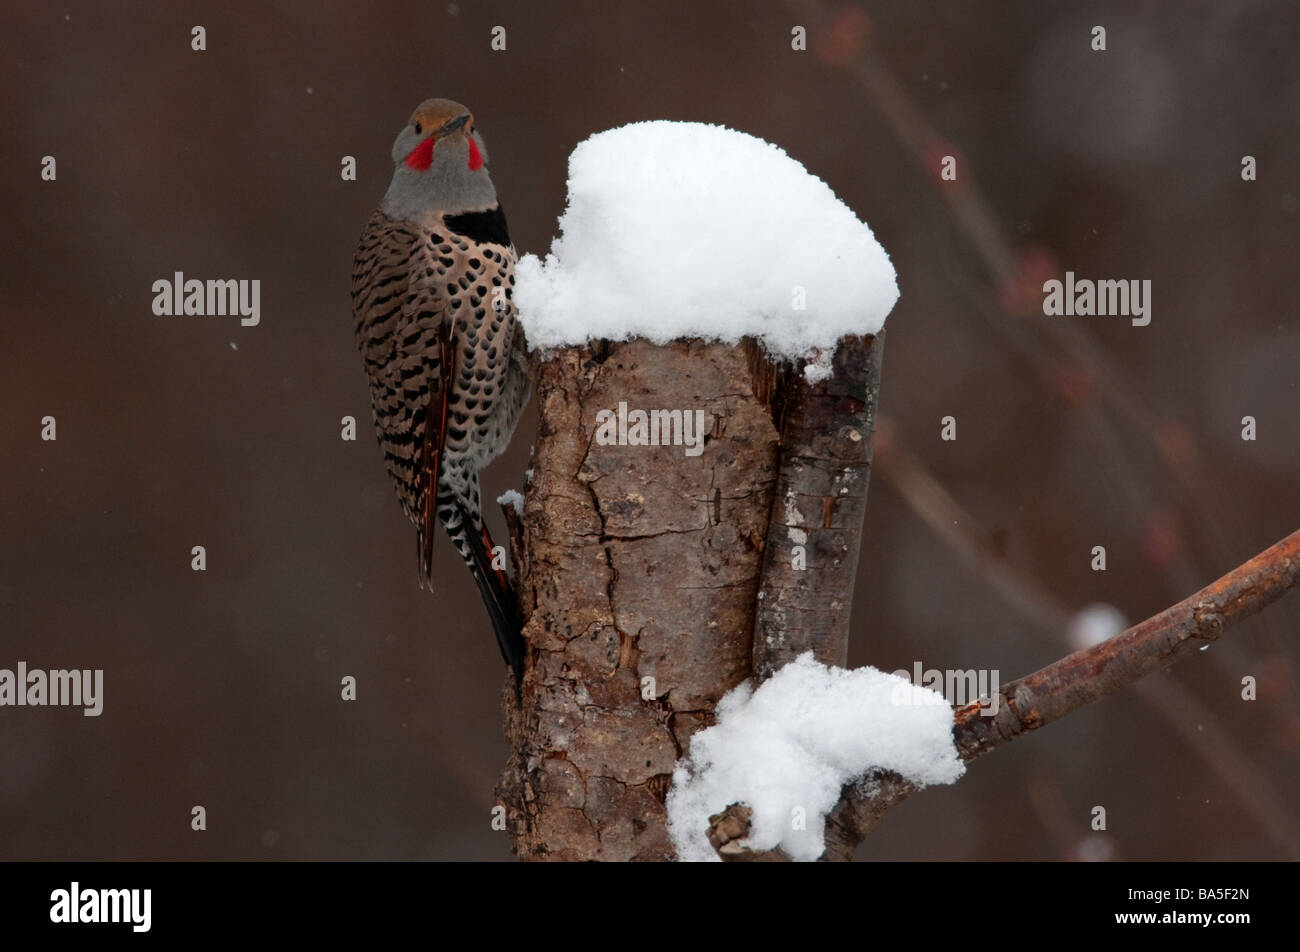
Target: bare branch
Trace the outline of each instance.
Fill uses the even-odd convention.
[[[953,738],[963,761],[968,762],[1028,732],[1037,729],[1212,644],[1227,629],[1271,604],[1300,582],[1300,533],[1299,529],[1192,596],[1099,645],[1071,654],[1032,674],[1006,684],[997,697],[998,714],[985,718],[977,702],[956,710]],[[894,773],[877,771],[846,787],[840,803],[827,819],[827,847],[824,859],[845,861],[891,809],[919,788]],[[718,816],[732,821],[726,839],[730,842],[744,837],[735,827],[736,812],[726,811]],[[774,858],[763,854],[751,854],[745,859]]]
[[[1300,581],[1300,529],[1190,597],[1101,644],[1076,652],[1026,677],[1006,684],[1001,694],[1002,707],[994,717],[982,717],[976,704],[958,709],[954,737],[963,759],[968,761],[1028,731],[1034,730],[1213,643],[1225,630],[1277,600]]]
[[[1065,641],[1071,611],[1035,579],[1009,561],[999,547],[989,542],[972,515],[955,499],[920,459],[896,439],[887,416],[878,418],[875,468],[899,493],[906,503],[948,546],[978,572],[1017,611],[1045,632]],[[1237,797],[1243,806],[1286,856],[1300,860],[1300,846],[1295,842],[1296,818],[1268,774],[1210,718],[1202,716],[1191,722],[1186,714],[1198,703],[1193,694],[1174,679],[1145,679],[1134,686],[1139,698],[1195,751]],[[1236,656],[1243,653],[1218,650],[1213,654],[1223,670],[1237,670]]]

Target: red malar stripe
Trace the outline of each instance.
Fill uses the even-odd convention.
[[[404,161],[408,167],[418,170],[426,170],[430,167],[432,160],[434,143],[432,138],[428,138],[408,154]]]

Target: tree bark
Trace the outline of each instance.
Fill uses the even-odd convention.
[[[809,649],[820,663],[842,667],[847,663],[850,617],[867,499],[883,347],[883,331],[875,336],[844,338],[834,356],[832,377],[810,385],[796,377],[781,388],[787,399],[779,418],[781,433],[780,469],[775,502],[768,529],[754,643],[754,673],[761,681]]]
[[[695,731],[711,723],[718,699],[751,674],[755,606],[777,475],[779,434],[772,411],[781,373],[754,348],[680,341],[664,347],[634,340],[605,347],[561,349],[540,365],[536,389],[541,423],[515,558],[528,652],[520,702],[507,692],[507,734],[512,753],[498,791],[519,858],[573,860],[662,860],[674,858],[663,804],[674,766]],[[603,445],[594,438],[599,410],[619,411],[620,402],[632,410],[705,411],[703,452],[687,456],[684,446]]]

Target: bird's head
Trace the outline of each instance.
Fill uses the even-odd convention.
[[[455,214],[489,209],[497,205],[496,193],[488,173],[486,147],[476,128],[474,116],[464,105],[445,99],[429,99],[420,104],[395,139],[391,153],[395,167],[391,184],[381,206],[387,213],[406,220],[419,221],[436,212]]]
[[[392,152],[394,163],[416,172],[451,170],[452,166],[459,166],[467,173],[480,172],[486,164],[486,148],[477,131],[472,113],[461,104],[445,99],[428,99],[418,106],[395,140]]]

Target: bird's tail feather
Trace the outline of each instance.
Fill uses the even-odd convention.
[[[462,505],[455,503],[455,508],[460,518],[459,525],[449,530],[452,540],[464,555],[489,615],[502,656],[514,674],[516,693],[518,695],[522,679],[525,646],[522,636],[522,624],[513,588],[503,573],[493,567],[491,555],[491,540],[485,528],[480,534]]]

